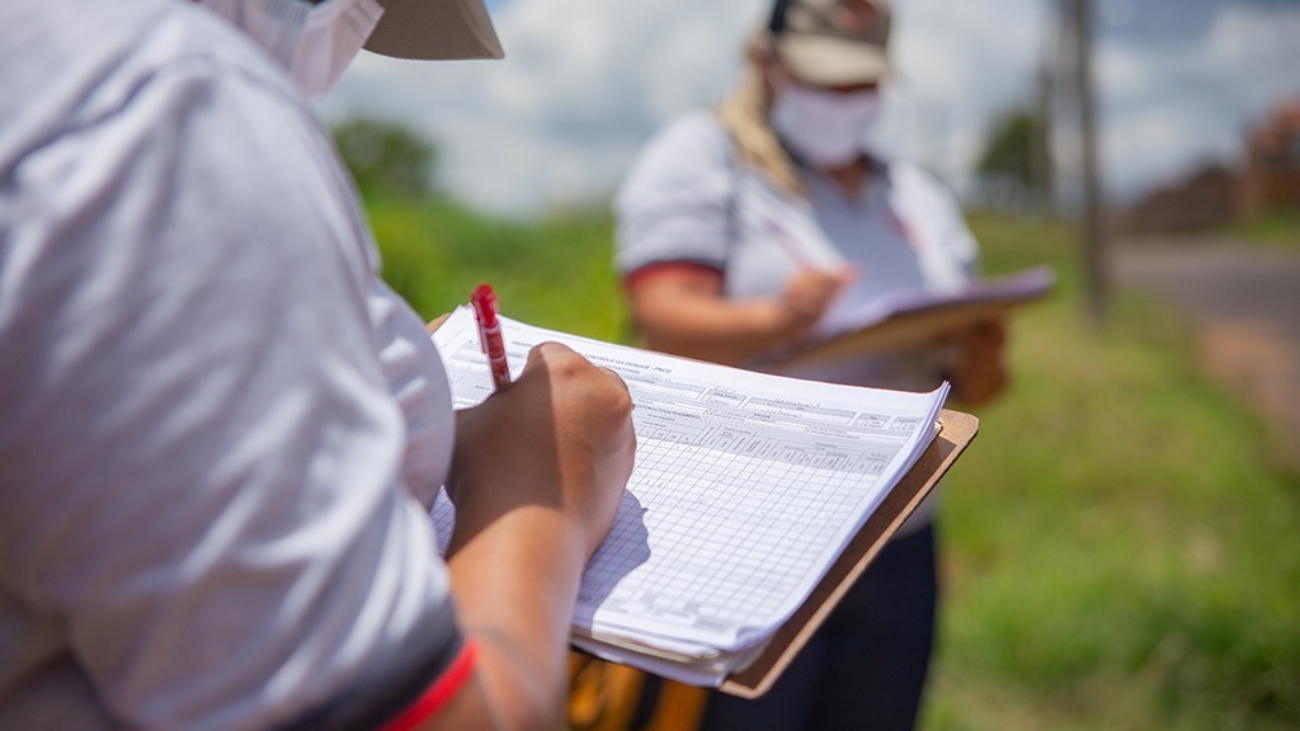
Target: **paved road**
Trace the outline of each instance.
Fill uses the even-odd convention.
[[[1117,241],[1114,247],[1115,276],[1119,283],[1148,288],[1190,314],[1198,326],[1201,354],[1208,369],[1229,384],[1273,424],[1277,433],[1276,451],[1287,463],[1300,468],[1300,256],[1248,249],[1218,240],[1168,240]]]

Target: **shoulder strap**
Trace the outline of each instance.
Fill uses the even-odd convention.
[[[726,210],[727,219],[726,240],[728,256],[739,241],[740,232],[739,211],[739,201],[741,185],[741,167],[738,157],[738,148],[734,137],[729,129],[720,124],[731,143],[728,153],[728,170],[729,186]]]

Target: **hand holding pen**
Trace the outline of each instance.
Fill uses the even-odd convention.
[[[565,516],[566,533],[581,537],[584,561],[591,556],[611,526],[633,465],[636,441],[631,419],[631,396],[623,380],[610,369],[598,367],[563,343],[545,342],[535,345],[512,385],[495,297],[490,286],[483,284],[470,295],[481,346],[487,356],[496,393],[479,404],[456,411],[456,448],[446,490],[458,510],[448,555],[463,548],[466,541],[495,525],[513,525],[522,518],[501,519],[501,510],[524,503],[555,508]]]
[[[800,336],[818,321],[838,295],[853,282],[857,275],[856,269],[846,266],[832,272],[808,266],[802,266],[787,282],[777,301],[781,315],[777,325],[779,329],[786,331],[793,336]]]

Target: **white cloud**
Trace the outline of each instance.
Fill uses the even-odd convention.
[[[882,146],[893,154],[920,162],[957,184],[979,156],[990,123],[1009,108],[1027,102],[1033,87],[1034,74],[1040,60],[1045,17],[1037,0],[975,0],[959,3],[942,0],[909,0],[896,4],[898,17],[893,45],[894,60],[901,76],[892,89],[886,119],[881,132]]]
[[[1130,199],[1153,186],[1172,183],[1206,162],[1234,163],[1240,156],[1245,129],[1281,97],[1300,95],[1300,43],[1300,9],[1282,10],[1250,4],[1221,6],[1205,33],[1152,47],[1141,45],[1132,37],[1103,45],[1099,57],[1098,85],[1103,112],[1103,167],[1109,192],[1121,199]]]
[[[402,121],[439,143],[443,185],[473,205],[497,213],[530,214],[558,204],[599,201],[611,192],[648,135],[663,121],[684,110],[714,103],[738,78],[743,38],[769,8],[769,0],[512,0],[493,13],[507,56],[503,61],[435,63],[404,62],[363,54],[321,108],[329,119],[361,112]],[[1285,90],[1295,94],[1300,14],[1229,4],[1221,9],[1195,46],[1186,42],[1139,46],[1130,34],[1104,43],[1099,54],[1107,189],[1124,193],[1167,179],[1207,155],[1229,154],[1245,122]],[[957,185],[962,183],[996,115],[1030,98],[1037,66],[1049,40],[1044,0],[895,0],[894,58],[902,76],[891,88],[877,143],[887,153],[920,161]],[[1115,22],[1143,14],[1116,0],[1107,16]]]
[[[432,64],[396,61],[370,55],[360,57],[321,109],[329,119],[362,112],[402,121],[439,143],[443,181],[454,193],[479,207],[502,213],[530,213],[553,205],[599,199],[612,191],[640,145],[659,123],[681,110],[714,102],[735,79],[742,35],[760,14],[763,0],[714,0],[708,3],[674,0],[649,3],[603,0],[515,0],[495,13],[494,21],[508,56],[505,60]]]

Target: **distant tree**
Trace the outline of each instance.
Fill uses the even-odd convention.
[[[1020,207],[1037,203],[1048,203],[1051,196],[1050,162],[1047,158],[1046,125],[1041,115],[1021,108],[1004,115],[994,124],[976,167],[976,171],[985,190],[985,196],[991,203]]]
[[[368,118],[355,118],[334,127],[333,133],[343,159],[363,192],[383,191],[411,197],[423,196],[430,191],[432,174],[436,160],[436,150],[434,146],[400,124]]]
[[[976,169],[981,173],[990,173],[1010,176],[1018,180],[1028,187],[1034,182],[1033,153],[1035,120],[1028,112],[1018,111],[1003,118],[994,128]]]

